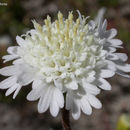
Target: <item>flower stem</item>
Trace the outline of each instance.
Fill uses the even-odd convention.
[[[62,124],[63,130],[71,130],[69,116],[69,110],[66,110],[65,107],[62,109],[61,115],[62,113]]]

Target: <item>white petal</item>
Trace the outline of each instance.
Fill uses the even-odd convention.
[[[76,120],[78,120],[80,116],[81,112],[80,110],[79,101],[74,99],[74,101],[72,107],[72,117]]]
[[[120,75],[126,78],[130,78],[130,75],[124,73],[119,71],[115,72],[119,75]]]
[[[122,41],[118,39],[112,39],[108,41],[110,42],[112,46],[118,46],[122,45]]]
[[[122,64],[120,65],[118,64],[116,65],[117,69],[118,69],[124,72],[130,72],[130,64]]]
[[[16,84],[14,85],[7,90],[5,95],[7,96],[14,92],[18,86],[18,84]]]
[[[13,61],[13,63],[14,65],[19,64],[24,64],[22,59],[17,59]]]
[[[55,87],[60,88],[58,89],[63,90],[63,86],[62,82],[58,80],[54,80]]]
[[[5,89],[9,88],[15,84],[16,82],[16,78],[14,77],[10,77],[6,79],[1,82],[0,83],[0,87],[1,89]]]
[[[109,31],[111,32],[109,38],[110,39],[116,36],[117,34],[117,30],[115,29],[110,29]]]
[[[67,93],[66,96],[66,109],[69,110],[70,110],[73,103],[73,96],[70,95],[70,93]]]
[[[92,111],[92,109],[87,99],[86,100],[86,96],[84,96],[81,100],[81,108],[84,113],[88,115],[91,115]]]
[[[15,98],[19,92],[22,86],[20,86],[19,83],[15,92],[14,91],[13,99],[15,99]]]
[[[83,80],[82,79],[82,83],[84,88],[87,93],[98,94],[100,93],[100,89],[98,89],[95,85],[88,83]]]
[[[47,77],[46,80],[47,84],[48,83],[52,82],[53,78],[51,77]]]
[[[98,13],[95,19],[96,24],[98,24],[102,23],[104,14],[106,10],[105,8],[101,8],[98,12]]]
[[[32,84],[32,88],[35,89],[40,88],[42,85],[42,89],[44,85],[45,86],[47,85],[40,79],[35,79]]]
[[[107,64],[107,68],[115,72],[117,70],[116,65],[113,61],[107,60],[106,59]]]
[[[50,104],[50,112],[52,114],[52,116],[56,117],[59,111],[59,104],[60,102],[59,101],[60,101],[60,98],[62,98],[63,101],[63,96],[60,91],[57,88],[54,88],[54,90],[53,90],[52,99],[51,99],[51,104]],[[64,102],[61,101],[62,103],[61,105],[62,105],[62,108],[64,104],[63,104]],[[60,96],[59,93],[60,93]],[[61,97],[60,97],[61,96]]]
[[[111,71],[112,70],[103,69],[99,72],[100,74],[99,75],[104,78],[108,78],[114,76],[115,72]]]
[[[96,68],[99,69],[100,69],[107,65],[107,63],[103,61],[98,61],[96,64]]]
[[[16,75],[18,72],[19,71],[17,67],[12,65],[12,66],[5,67],[1,69],[0,70],[0,74],[6,76]]]
[[[116,51],[116,48],[112,47],[108,47],[110,53],[112,53]]]
[[[125,62],[126,60],[127,62],[128,56],[124,53],[115,53],[119,58],[121,60]]]
[[[100,83],[98,85],[99,87],[105,90],[111,90],[111,84],[110,86],[109,82],[102,78],[100,78],[98,79]]]
[[[88,83],[92,83],[95,79],[95,77],[93,76],[88,76],[86,79],[86,80]]]
[[[41,95],[44,94],[44,90],[43,86],[39,86],[36,88],[31,90],[31,91],[27,96],[27,100],[32,101],[34,101],[38,99],[38,97],[39,99]]]
[[[104,31],[106,31],[107,27],[107,20],[105,19],[102,25],[103,32]]]
[[[17,55],[18,46],[14,46],[12,47],[8,47],[7,51],[9,54],[13,54]]]
[[[79,10],[76,10],[79,16],[80,22],[82,22],[82,16]]]
[[[19,57],[20,56],[14,55],[5,55],[7,56],[3,56],[2,59],[4,59],[4,63],[15,59]]]
[[[32,29],[26,33],[31,35],[32,35],[32,36],[36,34],[37,32],[35,29]]]
[[[94,96],[90,94],[87,94],[87,97],[90,104],[94,107],[98,109],[100,109],[102,106],[101,102]]]
[[[59,111],[59,106],[58,108],[57,102],[54,101],[54,99],[51,100],[50,108],[50,112],[53,117],[56,117]]]
[[[17,80],[19,81],[17,82],[23,86],[25,86],[32,82],[34,79],[35,74],[23,72],[24,73],[22,73],[19,75]]]
[[[103,31],[102,30],[100,31],[100,36],[101,38],[105,38],[106,40],[112,39],[113,37],[115,37],[115,35],[117,34],[117,31],[115,29],[110,29],[110,30]],[[100,27],[100,28],[102,28]],[[102,23],[101,23],[102,24]],[[102,26],[102,25],[101,26]]]
[[[87,76],[85,80],[86,82],[91,83],[95,80],[95,76],[96,72],[94,71],[89,72],[91,73],[87,73]]]
[[[59,89],[55,88],[54,95],[55,100],[60,108],[63,108],[64,104],[64,98],[62,93]]]
[[[88,25],[89,29],[92,29],[92,31],[95,27],[96,26],[94,21],[92,20],[90,20],[88,24],[89,26]]]
[[[16,36],[16,40],[18,44],[18,45],[22,46],[25,42],[25,40],[19,36]]]
[[[70,81],[72,82],[66,84],[65,86],[69,89],[75,90],[78,89],[78,85],[76,81],[74,80]]]
[[[78,120],[80,117],[81,112],[80,109],[76,112],[78,113],[73,113],[72,111],[72,117],[76,120]]]
[[[51,86],[47,86],[49,87],[44,90],[45,91],[44,95],[42,95],[38,103],[38,112],[41,113],[45,112],[49,107],[52,97],[52,93],[53,93]]]
[[[109,53],[107,56],[107,59],[112,60],[118,60],[119,58],[115,53],[111,54],[113,53]]]

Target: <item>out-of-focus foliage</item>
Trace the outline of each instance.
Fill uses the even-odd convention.
[[[106,0],[108,1],[104,0],[99,0],[99,2],[100,6],[111,7],[117,7],[119,4],[119,0]]]
[[[25,13],[25,12],[19,0],[5,0],[4,2],[8,4],[7,6],[0,6],[0,35],[7,34],[7,33],[13,37],[15,38],[15,36],[21,33],[25,27],[24,22],[23,24],[23,20]]]
[[[120,29],[119,27],[118,36],[121,40],[122,38],[122,41],[125,43],[123,44],[128,44],[129,43],[130,45],[130,31],[125,29],[126,28],[121,27]]]
[[[121,114],[119,121],[118,120],[117,130],[130,130],[130,116],[129,116],[125,114],[123,114],[122,116]]]

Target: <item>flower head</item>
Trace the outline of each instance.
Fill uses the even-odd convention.
[[[9,54],[3,57],[4,61],[5,62],[13,60],[13,65],[0,69],[0,74],[6,76],[10,77],[0,83],[0,89],[7,89],[6,96],[14,92],[13,98],[15,98],[22,86],[26,86],[32,82],[32,88],[31,92],[27,96],[27,100],[33,101],[39,99],[38,110],[40,113],[45,112],[49,107],[51,115],[56,116],[58,113],[60,108],[66,107],[67,110],[71,110],[74,119],[78,119],[80,116],[81,110],[86,114],[90,115],[92,112],[92,106],[98,109],[102,106],[100,102],[95,96],[100,93],[100,89],[109,90],[111,89],[111,86],[104,78],[112,77],[115,73],[128,77],[130,76],[123,72],[130,72],[130,65],[123,62],[127,60],[126,54],[122,53],[116,53],[116,48],[122,48],[122,42],[118,39],[114,39],[117,33],[115,29],[106,30],[107,26],[107,22],[105,19],[103,23],[101,16],[96,22],[91,20],[87,22],[88,17],[81,16],[80,13],[78,18],[74,21],[73,18],[73,13],[69,12],[68,18],[64,20],[62,13],[58,12],[58,19],[51,23],[51,19],[48,15],[44,22],[46,23],[42,26],[33,20],[34,28],[25,34],[21,36],[17,36],[16,39],[18,46],[9,47],[7,50]]]

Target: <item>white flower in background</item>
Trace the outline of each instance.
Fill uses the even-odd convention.
[[[7,50],[9,54],[3,57],[4,61],[5,62],[13,60],[13,65],[0,69],[0,74],[5,76],[9,76],[8,78],[0,83],[0,89],[7,89],[6,96],[14,92],[13,98],[15,98],[22,86],[25,86],[32,83],[32,88],[31,92],[27,96],[27,100],[33,101],[39,99],[38,110],[40,113],[44,112],[48,109],[50,109],[50,113],[54,116],[57,116],[59,109],[64,107],[65,104],[66,109],[71,111],[74,119],[78,119],[80,116],[81,110],[86,114],[90,115],[92,112],[92,106],[98,109],[102,106],[100,102],[95,96],[100,93],[100,89],[111,90],[111,85],[104,79],[111,77],[116,73],[124,76],[129,77],[125,72],[130,72],[130,65],[123,62],[127,60],[126,54],[116,52],[116,48],[121,48],[122,43],[119,39],[114,39],[117,33],[116,29],[106,30],[107,26],[107,21],[105,20],[104,22],[98,18],[97,22],[93,21],[87,22],[88,17],[85,18],[79,14],[79,18],[75,21],[73,20],[73,16],[72,12],[70,12],[67,19],[64,19],[62,14],[59,11],[58,15],[58,19],[51,23],[51,19],[48,15],[45,21],[45,25],[41,26],[33,20],[34,28],[24,35],[15,37],[18,44],[18,46],[9,47]]]

